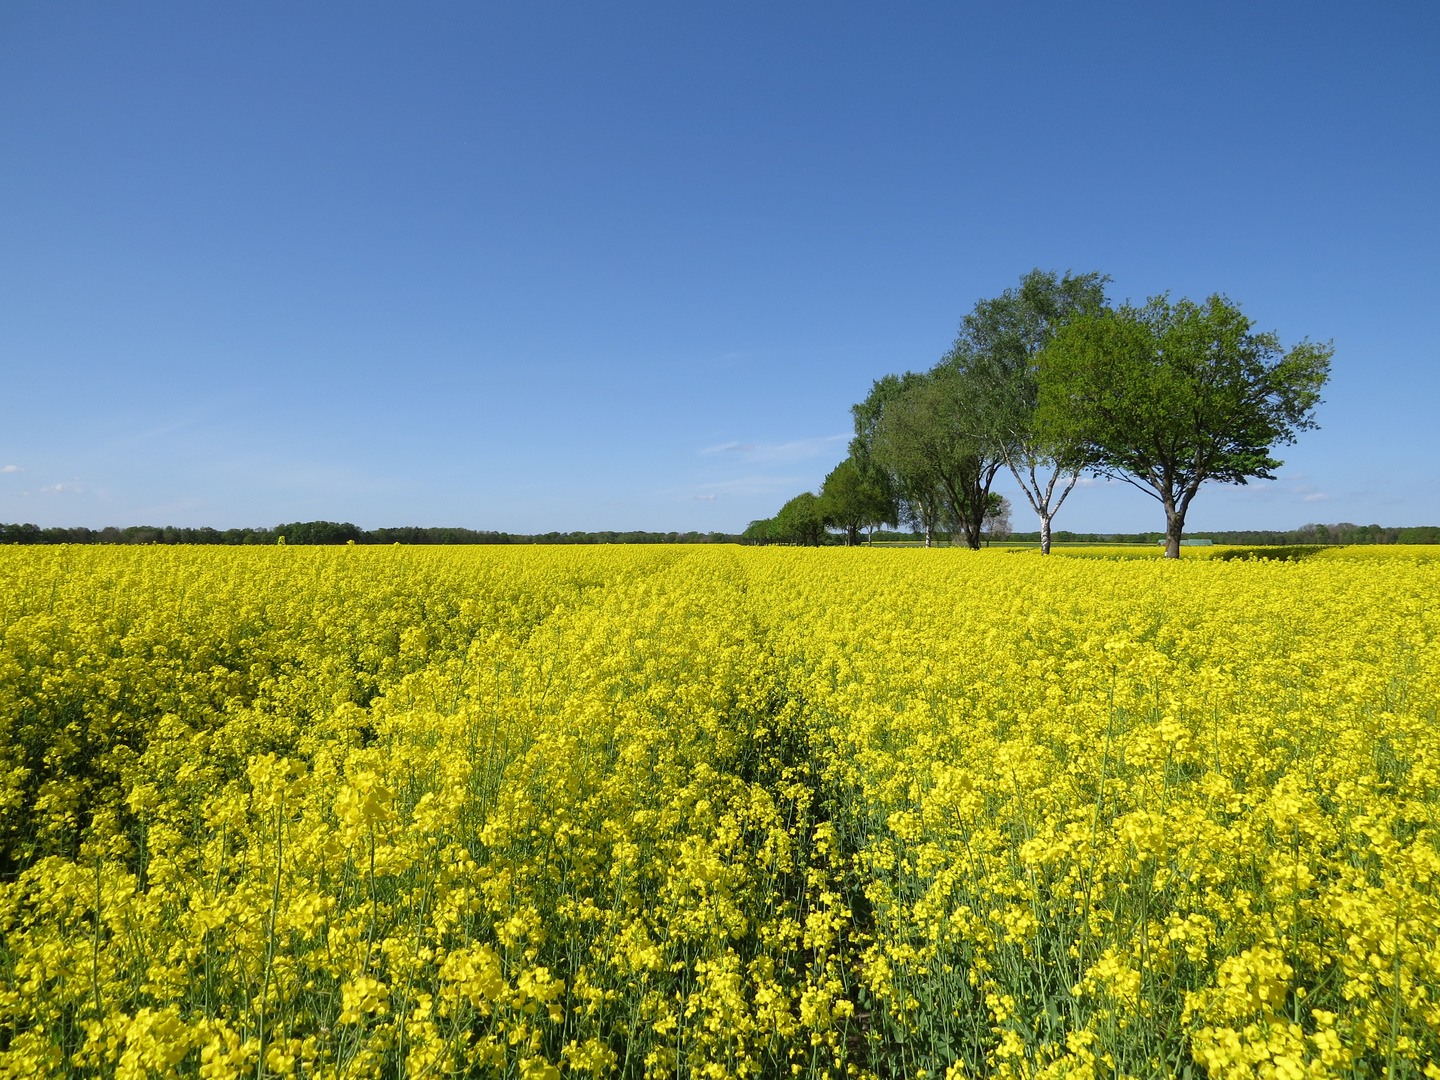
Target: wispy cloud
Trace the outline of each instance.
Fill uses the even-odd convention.
[[[23,471],[19,466],[13,465],[6,465],[0,468],[0,473],[17,473]]]
[[[720,453],[739,453],[757,450],[757,444],[745,444],[730,442],[702,449],[699,453],[706,455]]]
[[[784,465],[835,452],[836,444],[849,438],[844,433],[789,441],[780,443],[750,443],[728,442],[700,450],[701,455],[733,454],[743,463],[761,465]]]
[[[693,498],[710,499],[719,496],[733,496],[766,495],[778,492],[788,492],[792,494],[803,488],[807,481],[803,478],[792,476],[776,476],[750,475],[696,486],[701,490]]]
[[[1330,496],[1322,492],[1316,492],[1316,493],[1305,495],[1302,501],[1308,503],[1330,501]]]

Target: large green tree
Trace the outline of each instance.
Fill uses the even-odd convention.
[[[760,545],[776,542],[779,538],[775,528],[774,518],[751,521],[741,536],[742,541]]]
[[[829,523],[821,498],[810,492],[803,492],[787,502],[773,520],[772,533],[784,542],[802,545],[820,546]]]
[[[1082,446],[1086,458],[1098,472],[1129,483],[1160,501],[1166,512],[1166,556],[1177,558],[1187,512],[1199,488],[1208,481],[1244,484],[1251,478],[1270,478],[1283,463],[1270,455],[1274,445],[1292,443],[1299,431],[1316,427],[1312,414],[1328,376],[1333,346],[1305,341],[1284,352],[1275,333],[1253,332],[1253,322],[1225,297],[1216,295],[1201,303],[1155,296],[1144,307],[1127,305],[1082,315],[1058,330],[1039,356],[1037,428],[1057,444]]]
[[[927,376],[907,371],[902,375],[889,374],[875,381],[865,399],[851,407],[855,434],[849,445],[850,457],[866,478],[880,488],[894,509],[894,520],[923,526],[928,547],[941,503],[937,486],[929,478],[911,474],[900,475],[877,459],[873,450],[876,432],[887,404],[895,400],[907,389],[923,382]]]
[[[986,392],[974,374],[944,361],[922,377],[914,377],[886,403],[874,431],[870,449],[876,461],[907,483],[930,486],[942,498],[947,515],[962,532],[969,547],[979,549],[991,483],[1003,462],[988,432]]]
[[[1005,290],[999,297],[982,300],[964,318],[948,360],[978,380],[986,397],[982,418],[990,442],[1004,460],[1040,521],[1041,552],[1049,554],[1053,518],[1074,486],[1085,463],[1085,444],[1048,438],[1035,424],[1039,387],[1036,358],[1062,326],[1085,314],[1103,309],[1108,276],[1097,272],[1061,275],[1037,269],[1023,276],[1018,287]]]
[[[828,522],[844,531],[846,546],[854,546],[859,542],[859,531],[888,521],[895,521],[899,515],[876,470],[868,475],[852,457],[838,464],[826,477],[820,492],[824,514]]]

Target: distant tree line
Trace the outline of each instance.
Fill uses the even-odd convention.
[[[282,541],[287,545],[382,544],[617,544],[730,543],[739,538],[723,533],[615,531],[524,534],[445,527],[399,527],[364,530],[351,523],[312,521],[278,525],[272,528],[249,528],[229,529],[141,526],[100,528],[41,528],[33,524],[0,524],[0,544],[161,544],[274,545]]]
[[[364,530],[353,524],[323,521],[299,522],[268,528],[218,530],[211,528],[136,526],[124,528],[41,528],[33,524],[0,524],[0,544],[164,544],[275,545],[282,535],[287,545],[361,544],[532,544],[797,543],[839,545],[857,541],[846,532],[831,532],[825,517],[818,529],[803,516],[810,499],[802,499],[789,517],[756,522],[742,535],[694,532],[585,532],[521,534],[453,527],[399,527]],[[1387,544],[1440,544],[1440,526],[1392,527],[1339,523],[1306,525],[1291,531],[1257,530],[1203,531],[1188,534],[1195,539],[1211,539],[1217,544],[1242,545]],[[1050,537],[1056,543],[1119,544],[1154,544],[1165,538],[1164,533],[1085,533],[1057,530]],[[995,514],[982,538],[986,540],[1039,543],[1040,532],[1008,532],[1003,521],[1009,504],[994,506]],[[868,538],[881,542],[924,542],[925,532],[872,529]],[[947,531],[931,532],[931,541],[950,542],[953,536]],[[953,538],[965,543],[962,532]]]
[[[1274,333],[1258,332],[1235,304],[1219,294],[1200,302],[1157,295],[1142,305],[1109,303],[1105,293],[1109,277],[1097,272],[1061,275],[1036,269],[997,298],[981,300],[963,319],[951,349],[929,371],[885,375],[852,410],[855,434],[847,460],[828,477],[819,494],[796,496],[774,518],[753,523],[745,535],[760,542],[818,543],[823,530],[839,529],[850,544],[864,527],[907,524],[930,540],[940,531],[959,534],[972,549],[980,547],[1001,523],[991,485],[1003,469],[1012,474],[1040,521],[1039,544],[1048,553],[1054,517],[1084,472],[1130,483],[1164,506],[1166,555],[1177,558],[1187,512],[1201,485],[1273,478],[1281,463],[1270,452],[1312,427],[1334,348],[1305,340],[1286,351]]]
[[[1374,544],[1440,544],[1440,526],[1392,527],[1340,523],[1331,525],[1310,524],[1294,530],[1204,530],[1187,533],[1188,539],[1207,539],[1218,545],[1259,546],[1296,546]],[[1118,533],[1078,532],[1057,529],[1050,537],[1055,544],[1122,544],[1153,545],[1166,539],[1164,532]],[[918,532],[876,531],[873,535],[877,542],[922,542],[925,534]],[[1012,533],[1007,539],[1013,543],[1038,543],[1042,537],[1038,531]],[[933,538],[942,542],[951,540],[950,534],[938,533]]]

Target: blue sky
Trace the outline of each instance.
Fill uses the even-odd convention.
[[[1116,298],[1225,293],[1284,341],[1334,339],[1337,353],[1320,429],[1286,450],[1282,480],[1202,492],[1190,514],[1191,528],[1292,527],[1308,522],[1440,523],[1440,467],[1435,450],[1440,335],[1440,8],[1434,4],[568,3],[9,3],[0,8],[0,361],[7,421],[0,428],[0,520],[58,524],[264,525],[306,518],[502,529],[737,529],[818,482],[845,453],[850,407],[885,372],[929,368],[951,343],[961,314],[1035,267],[1109,272]],[[1161,528],[1159,505],[1120,485],[1093,484],[1071,496],[1056,527],[1113,530]]]

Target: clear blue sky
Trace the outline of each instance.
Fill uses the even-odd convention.
[[[58,524],[264,525],[305,518],[504,529],[738,529],[819,480],[844,455],[852,404],[885,372],[928,368],[949,346],[962,313],[1035,267],[1109,272],[1116,298],[1225,293],[1285,341],[1335,339],[1335,371],[1317,431],[1286,451],[1282,480],[1201,494],[1190,527],[1294,527],[1307,522],[1440,523],[1440,364],[1440,4],[570,3],[9,3],[0,8],[0,520]],[[1125,530],[1162,527],[1159,506],[1130,490],[1100,484],[1074,493],[1056,527]]]

